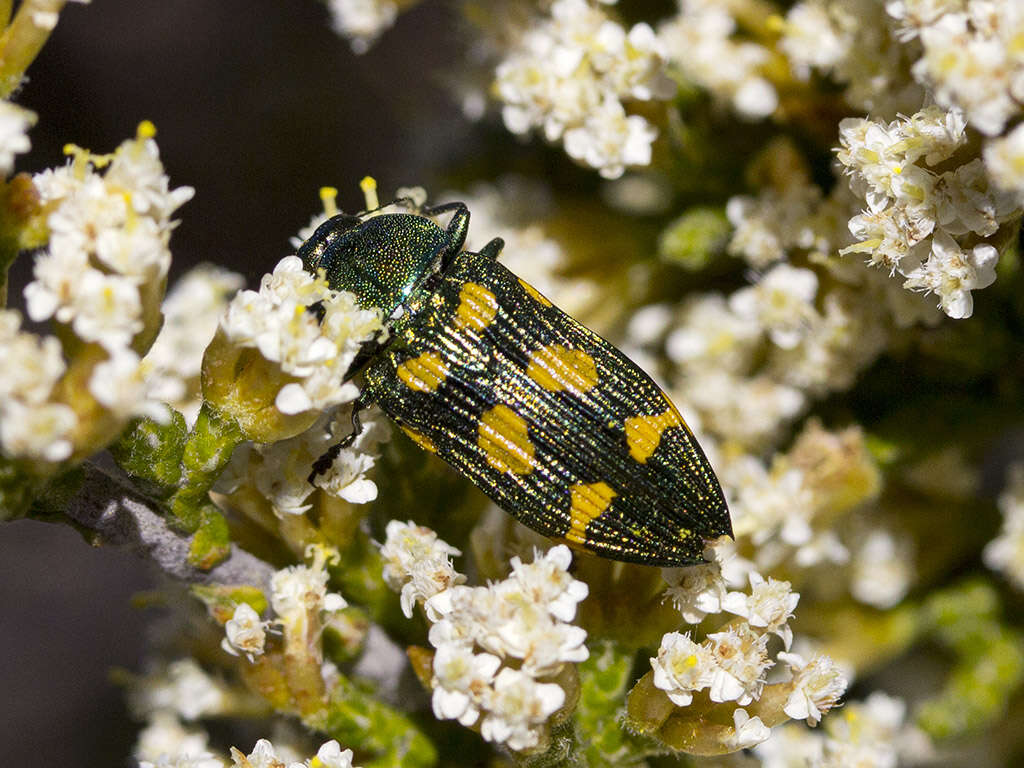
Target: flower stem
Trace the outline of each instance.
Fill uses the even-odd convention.
[[[6,98],[16,89],[21,82],[26,70],[48,39],[56,24],[57,17],[68,0],[24,0],[9,26],[0,35],[0,97]],[[12,0],[0,0],[0,12],[9,19]]]
[[[208,504],[208,493],[230,459],[235,448],[244,438],[236,422],[226,418],[208,404],[204,403],[193,428],[186,441],[181,462],[181,484],[170,500],[171,524],[190,533],[195,531],[202,521],[202,512],[204,505]]]

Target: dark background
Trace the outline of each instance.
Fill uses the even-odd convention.
[[[461,62],[453,9],[432,0],[400,17],[397,24],[369,53],[358,58],[331,29],[327,9],[315,0],[95,0],[85,7],[71,2],[15,100],[39,114],[31,134],[32,152],[19,158],[16,168],[33,172],[64,163],[61,147],[70,141],[98,152],[110,152],[146,118],[156,123],[162,158],[173,186],[192,185],[197,195],[178,212],[181,222],[172,239],[172,280],[197,263],[210,260],[245,273],[251,287],[289,249],[288,240],[319,209],[318,188],[326,184],[340,188],[339,205],[352,210],[362,206],[358,182],[366,173],[377,177],[384,195],[400,185],[438,185],[437,169],[463,163],[473,152],[480,130],[463,119],[443,83]],[[7,766],[127,766],[136,728],[128,721],[119,689],[107,680],[111,667],[138,669],[145,647],[145,615],[128,605],[131,594],[153,583],[145,563],[121,551],[91,549],[70,529],[30,521],[0,525],[0,754]],[[12,305],[30,276],[31,260],[23,257],[11,273]]]

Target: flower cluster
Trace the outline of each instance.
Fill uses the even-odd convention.
[[[0,176],[6,177],[10,175],[13,170],[15,155],[30,151],[31,145],[27,132],[36,119],[35,114],[6,100],[0,100]]]
[[[283,375],[296,380],[282,385],[275,395],[274,404],[284,414],[295,414],[328,407],[353,400],[357,392],[355,385],[344,385],[345,375],[361,345],[375,336],[382,326],[378,311],[360,309],[352,293],[330,290],[325,280],[306,272],[298,256],[287,256],[277,264],[272,274],[265,275],[258,291],[242,290],[230,303],[221,321],[220,329],[229,343],[237,347],[257,349],[265,360],[277,366]],[[324,314],[321,320],[311,308],[318,305]]]
[[[856,109],[890,114],[895,112],[915,109],[921,104],[922,90],[908,75],[908,53],[898,38],[895,20],[885,12],[891,5],[868,0],[803,0],[790,7],[780,25],[781,31],[778,48],[788,61],[791,70],[801,81],[807,81],[812,72],[828,76],[843,87],[843,97],[848,104]]]
[[[234,768],[353,768],[352,760],[353,754],[351,749],[341,750],[339,743],[335,740],[331,740],[321,745],[315,756],[306,760],[285,760],[277,754],[282,750],[266,739],[259,739],[250,754],[246,755],[236,748],[232,748],[231,753]]]
[[[452,587],[465,581],[465,577],[456,571],[450,557],[461,555],[460,551],[440,539],[434,531],[411,522],[405,523],[394,520],[388,523],[386,530],[386,539],[381,548],[381,555],[384,560],[383,577],[390,587],[400,593],[402,610],[406,617],[411,618],[416,604],[430,605],[430,600],[436,595],[446,592]],[[432,611],[427,616],[436,621],[441,616]]]
[[[1015,0],[970,0],[960,3],[938,4],[925,0],[895,0],[886,6],[889,13],[903,23],[903,37],[920,39],[922,56],[913,66],[913,75],[931,88],[938,103],[947,108],[963,108],[971,124],[987,136],[999,135],[1009,120],[1019,114],[1024,96],[1024,53],[1020,49],[1019,40],[1024,31],[1024,12]]]
[[[751,38],[738,38],[739,24],[736,18],[752,8],[753,3],[723,3],[712,0],[679,0],[679,13],[658,27],[658,36],[672,65],[678,68],[684,77],[709,91],[716,99],[730,106],[740,115],[749,119],[757,119],[771,115],[778,107],[778,94],[767,73],[773,63],[773,51]]]
[[[328,592],[327,564],[338,560],[337,553],[320,546],[308,545],[306,555],[312,563],[287,567],[275,572],[271,580],[271,605],[277,617],[271,621],[261,620],[258,613],[247,603],[238,603],[230,619],[225,622],[225,635],[221,643],[222,649],[233,656],[245,655],[250,662],[265,652],[266,634],[269,627],[283,632],[286,644],[305,650],[315,646],[318,641],[322,615],[329,615],[347,607],[347,603],[340,594]]]
[[[42,172],[33,181],[46,211],[50,234],[48,251],[35,259],[34,281],[24,288],[28,314],[36,322],[52,318],[69,327],[82,341],[99,343],[111,356],[133,354],[128,345],[143,331],[154,333],[160,295],[153,292],[161,289],[171,260],[168,243],[173,223],[170,215],[195,193],[189,186],[171,190],[160,161],[152,124],[143,122],[135,139],[124,142],[111,156],[96,156],[72,146],[73,162],[61,168]],[[95,170],[106,165],[103,175]]]
[[[214,490],[232,497],[240,509],[254,500],[252,491],[268,503],[276,516],[305,514],[313,505],[313,494],[319,490],[330,496],[355,504],[372,502],[377,496],[377,486],[367,475],[376,463],[378,445],[391,437],[387,425],[377,416],[360,416],[360,432],[350,446],[338,451],[330,464],[313,475],[314,464],[352,432],[351,406],[342,406],[326,410],[310,428],[294,437],[270,443],[244,443],[236,449],[227,468],[217,481]]]
[[[266,443],[290,438],[312,427],[323,410],[354,400],[359,388],[345,380],[349,367],[363,344],[378,337],[383,327],[380,311],[361,308],[352,293],[332,290],[323,277],[309,274],[297,256],[287,256],[277,264],[272,274],[264,275],[259,291],[241,290],[229,304],[203,360],[203,395],[208,403],[233,419],[248,439]]]
[[[868,254],[870,262],[904,278],[903,287],[937,294],[944,313],[955,318],[969,317],[973,311],[972,290],[986,287],[994,281],[998,251],[986,241],[966,247],[955,239],[968,237],[985,238],[995,234],[1001,225],[1019,212],[1013,197],[992,186],[980,158],[940,174],[929,169],[950,158],[966,140],[964,118],[960,110],[928,107],[912,116],[885,123],[877,120],[848,118],[840,123],[840,144],[837,156],[851,178],[851,189],[866,201],[867,210],[850,220],[850,230],[858,242],[840,252]]]
[[[149,378],[152,397],[169,404],[184,415],[189,424],[193,424],[201,403],[200,376],[204,351],[213,337],[230,298],[245,284],[241,275],[213,266],[200,266],[183,275],[169,291],[162,304],[163,324],[157,337],[144,359],[144,363],[152,369]]]
[[[874,692],[866,700],[848,703],[841,713],[825,720],[824,733],[809,730],[800,724],[790,723],[776,729],[768,740],[754,747],[754,753],[763,768],[787,768],[794,765],[815,766],[871,766],[875,768],[894,768],[898,765],[913,764],[933,757],[927,740],[922,733],[906,722],[906,703],[882,692]]]
[[[706,698],[717,704],[735,701],[733,738],[741,748],[766,740],[770,732],[759,716],[751,716],[744,708],[760,700],[765,689],[767,672],[775,664],[768,652],[769,634],[779,636],[787,652],[792,642],[792,632],[788,625],[800,597],[787,582],[764,578],[755,571],[749,573],[750,592],[727,591],[719,561],[713,560],[696,575],[682,575],[672,569],[664,573],[670,586],[666,593],[682,611],[685,620],[691,624],[701,622],[707,615],[725,612],[740,616],[696,643],[689,633],[671,632],[663,636],[657,657],[651,659],[654,686],[664,692],[672,703],[679,707],[688,707],[694,704],[695,695],[706,690]],[[808,661],[796,653],[780,652],[776,657],[790,668],[790,682],[771,684],[786,695],[781,710],[790,718],[806,720],[811,725],[817,724],[825,713],[836,705],[846,688],[846,680],[828,656],[817,656]]]
[[[618,178],[628,165],[647,165],[651,158],[651,146],[658,132],[643,116],[627,114],[623,101],[671,98],[676,88],[664,73],[662,49],[650,25],[636,24],[629,31],[588,0],[556,0],[551,6],[549,19],[528,29],[511,52],[497,67],[495,89],[503,105],[502,114],[507,129],[521,135],[539,127],[548,141],[562,141],[569,156],[596,169],[606,178]]]
[[[456,719],[465,726],[478,725],[484,738],[518,751],[534,747],[540,742],[547,719],[565,704],[565,690],[552,680],[565,664],[587,659],[586,631],[571,624],[578,603],[589,593],[586,585],[567,574],[572,556],[564,545],[555,546],[543,555],[537,553],[533,563],[525,564],[517,557],[512,558],[510,577],[486,587],[469,587],[457,583],[465,579],[452,568],[448,556],[459,553],[428,529],[392,521],[388,527],[388,538],[381,550],[386,562],[385,575],[391,585],[402,590],[403,607],[410,615],[412,599],[422,603],[432,624],[428,638],[436,650],[433,660],[433,708],[437,718]],[[431,565],[421,567],[416,560],[423,556]]]
[[[1007,486],[999,498],[998,503],[1003,520],[999,535],[987,545],[984,551],[984,559],[987,566],[1002,572],[1018,589],[1024,589],[1024,464],[1017,463],[1009,469]]]
[[[170,215],[194,194],[192,188],[171,189],[160,162],[152,124],[142,122],[136,138],[125,142],[110,156],[96,156],[75,147],[70,165],[36,175],[33,182],[49,234],[49,248],[36,257],[33,281],[24,289],[27,311],[33,321],[55,320],[64,333],[41,338],[21,329],[21,318],[15,311],[2,311],[0,346],[6,364],[0,391],[0,444],[6,457],[38,460],[46,465],[85,455],[101,448],[133,416],[144,415],[163,422],[168,411],[153,398],[159,387],[150,364],[139,357],[152,342],[160,323],[160,301],[170,260],[168,241],[174,224]]]
[[[174,715],[164,710],[153,713],[147,726],[139,733],[133,756],[139,761],[140,768],[224,768],[224,762],[208,750],[209,737],[203,730],[184,727]]]

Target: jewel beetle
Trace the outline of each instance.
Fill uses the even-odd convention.
[[[353,292],[361,306],[378,308],[388,320],[386,338],[365,344],[346,376],[363,375],[364,384],[353,410],[353,439],[359,431],[358,410],[375,403],[420,447],[440,456],[521,522],[540,533],[608,558],[657,566],[701,564],[706,540],[733,533],[726,502],[709,462],[677,409],[653,380],[614,346],[567,314],[497,261],[504,242],[497,237],[478,252],[463,251],[470,215],[466,204],[456,202],[418,210],[409,202],[405,212],[358,216],[339,214],[322,224],[297,252],[306,270],[323,273],[331,288]],[[447,212],[453,215],[444,229],[432,219]]]

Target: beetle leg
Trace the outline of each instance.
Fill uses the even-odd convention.
[[[467,206],[461,202],[451,202],[423,209],[421,213],[426,216],[434,216],[451,211],[455,212],[446,229],[446,242],[440,254],[442,269],[446,269],[454,259],[462,250],[467,236],[470,216]]]
[[[364,429],[359,418],[359,412],[367,407],[370,403],[369,398],[364,398],[365,390],[353,403],[351,417],[353,431],[345,438],[332,446],[313,463],[307,482],[312,484],[316,476],[325,473],[331,466],[342,450],[351,446]]]
[[[479,255],[492,259],[497,259],[505,244],[504,240],[501,238],[495,238],[490,241],[479,251]]]

